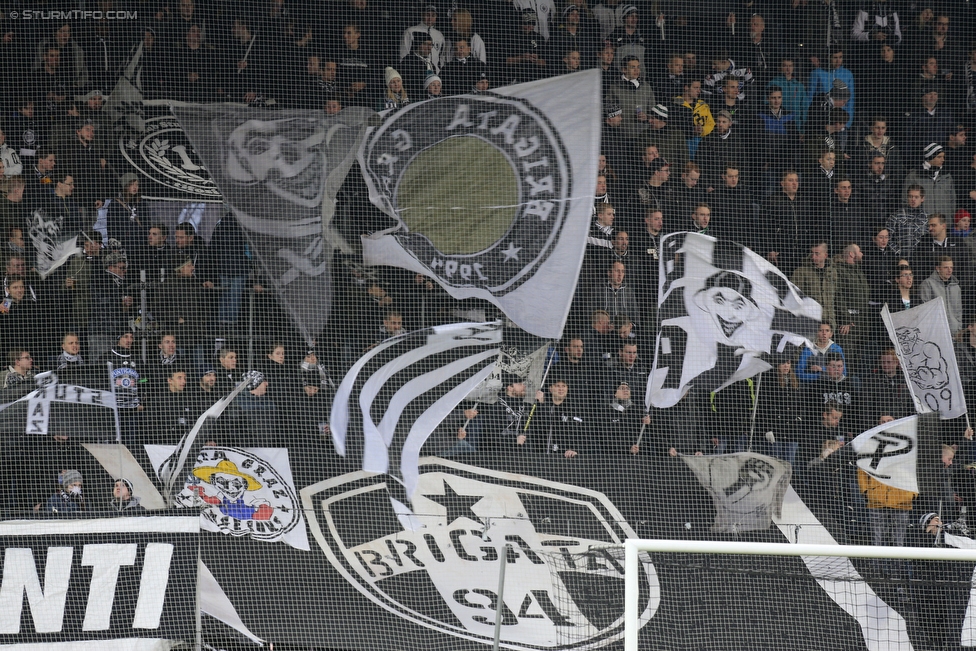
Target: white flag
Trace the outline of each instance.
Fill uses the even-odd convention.
[[[560,338],[576,286],[592,212],[601,136],[600,73],[592,70],[493,90],[492,94],[455,96],[411,104],[391,115],[370,136],[360,153],[360,163],[374,204],[399,223],[395,228],[363,238],[364,261],[371,265],[393,265],[431,277],[456,299],[479,298],[493,303],[521,328],[541,338]]]
[[[712,497],[716,512],[716,518],[711,531],[730,533],[768,529],[774,517],[780,519],[784,497],[789,486],[792,473],[790,464],[775,458],[749,452],[731,454],[681,457]]]
[[[897,354],[918,413],[938,412],[942,419],[956,418],[967,412],[963,388],[959,374],[944,302],[941,297],[907,310],[891,313],[886,304],[882,309],[881,316]]]
[[[910,416],[878,426],[862,433],[851,441],[851,445],[857,457],[856,465],[879,482],[903,490],[915,493],[919,492],[916,472],[918,451],[918,440],[917,436],[918,416]]]

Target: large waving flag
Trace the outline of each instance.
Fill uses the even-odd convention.
[[[244,231],[255,254],[275,290],[275,294],[310,344],[328,322],[332,295],[330,267],[336,238],[330,226],[335,210],[336,195],[353,163],[373,111],[351,107],[332,117],[321,111],[301,110],[274,111],[222,104],[205,106],[181,105],[173,109],[188,137]]]
[[[371,135],[359,158],[373,203],[399,223],[394,228],[362,239],[366,264],[398,266],[431,277],[456,299],[479,298],[495,303],[518,327],[543,338],[560,338],[574,292],[590,222],[600,148],[601,107],[599,71],[594,70],[497,89],[490,94],[456,96],[411,104],[390,116]]]
[[[464,324],[437,326],[392,338],[374,347],[352,367],[340,385],[333,403],[330,424],[335,446],[340,455],[361,454],[363,470],[389,474],[401,478],[408,498],[414,493],[418,482],[420,449],[433,431],[468,394],[492,372],[501,351],[503,329],[500,323]],[[361,432],[362,438],[353,441],[349,435],[352,431]]]
[[[806,296],[773,265],[749,249],[737,243],[694,233],[681,232],[664,236],[660,258],[659,327],[653,368],[648,384],[646,404],[661,408],[673,406],[695,385],[715,391],[769,369],[761,355],[783,350],[786,345],[811,345],[821,318],[822,308],[815,300]]]
[[[886,304],[882,309],[881,316],[901,364],[918,413],[938,412],[942,419],[951,419],[968,413],[943,299],[939,298],[907,310],[891,313]]]

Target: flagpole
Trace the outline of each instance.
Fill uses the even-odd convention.
[[[115,384],[113,376],[113,364],[110,362],[106,362],[108,373],[109,383],[113,398],[114,405],[113,409],[113,413],[116,431],[116,441],[121,444],[121,428]]]
[[[646,428],[647,423],[642,423],[642,427],[641,427],[637,441],[632,448],[639,448],[641,442]]]
[[[547,362],[546,369],[543,375],[540,385],[540,391],[544,386],[555,355],[552,355]],[[537,400],[533,405],[529,415],[523,428],[523,433],[527,431],[530,423],[538,404]],[[548,352],[548,347],[552,344],[547,344],[547,354]]]
[[[462,427],[465,431],[468,425],[471,421],[473,419],[469,418],[468,417]],[[480,401],[476,401],[471,409],[477,410],[478,405],[479,407]]]
[[[256,32],[252,37],[244,56],[242,60],[246,63],[256,38]],[[237,74],[243,73],[244,68],[238,67]]]
[[[750,419],[750,425],[749,442],[747,451],[752,453],[752,446],[756,421],[759,397],[761,389],[761,383],[764,373],[759,373],[756,385],[756,390],[754,399],[754,403]]]

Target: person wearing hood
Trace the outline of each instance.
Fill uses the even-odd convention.
[[[50,513],[73,513],[86,510],[86,504],[82,493],[83,485],[83,476],[78,470],[68,469],[61,472],[58,476],[58,484],[57,491],[47,500],[45,510]]]
[[[133,485],[128,479],[122,478],[118,478],[113,485],[112,498],[109,504],[111,509],[115,511],[123,512],[127,515],[133,515],[147,512],[146,508],[140,504],[141,498],[133,495]]]

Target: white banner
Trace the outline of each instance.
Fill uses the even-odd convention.
[[[851,445],[857,457],[857,466],[879,482],[896,488],[915,493],[919,492],[917,477],[917,434],[918,416],[910,416],[878,426],[862,433],[851,441]]]
[[[967,411],[963,389],[959,374],[944,302],[940,297],[910,309],[891,313],[886,305],[882,308],[881,316],[899,359],[918,413],[938,412],[943,420],[963,416]]]
[[[360,163],[374,204],[399,222],[395,228],[363,238],[364,260],[369,265],[394,265],[431,277],[456,299],[479,298],[495,303],[518,327],[544,338],[560,338],[576,285],[592,213],[601,135],[600,75],[593,70],[496,89],[491,94],[465,95],[414,103],[391,115],[372,132],[360,153]]]
[[[200,528],[207,531],[267,542],[282,542],[307,552],[309,548],[303,512],[298,503],[287,448],[254,448],[204,447],[198,455],[193,468],[186,473],[181,491],[174,495],[174,505],[178,508],[200,508]],[[174,453],[176,446],[146,445],[145,449],[158,476],[163,465]]]

